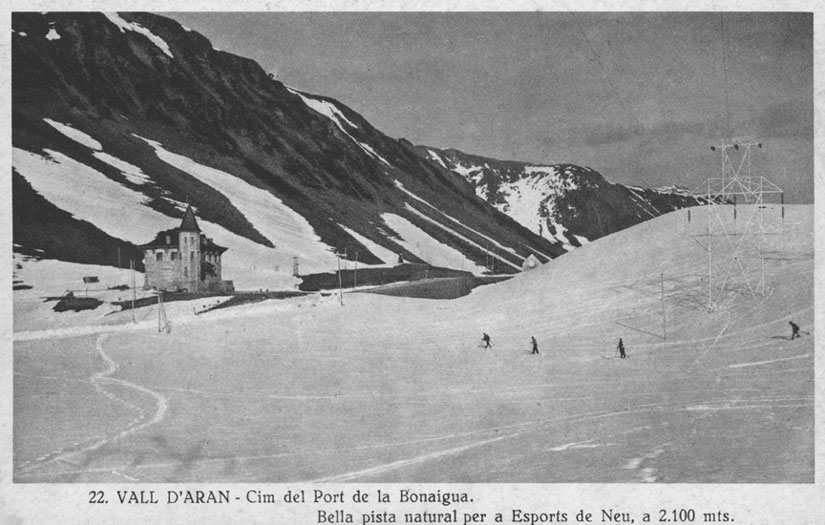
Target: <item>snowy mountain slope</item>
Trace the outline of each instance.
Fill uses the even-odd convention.
[[[225,277],[241,287],[292,288],[298,281],[290,275],[294,256],[302,273],[334,270],[337,252],[371,265],[393,264],[400,253],[406,261],[445,260],[476,271],[486,271],[491,243],[499,246],[497,271],[514,272],[530,253],[537,252],[549,259],[563,253],[561,246],[537,236],[481,201],[461,178],[419,157],[409,145],[381,134],[355,112],[335,100],[290,89],[267,75],[254,61],[215,50],[206,38],[164,17],[140,13],[15,13],[12,22],[13,193],[15,251],[31,256],[92,264],[117,265],[118,248],[135,260],[138,245],[150,241],[156,231],[176,226],[187,202],[195,208],[206,233],[230,249],[224,256]],[[57,235],[54,221],[42,214],[22,212],[34,208],[64,212]],[[397,216],[414,227],[400,233],[383,219]],[[414,231],[429,238],[426,243],[403,236]],[[46,38],[53,30],[60,38]]]
[[[696,240],[704,234],[706,208],[664,215],[593,242],[536,269],[451,302],[349,293],[344,303],[273,302],[198,315],[176,315],[171,335],[146,329],[83,335],[23,334],[15,343],[15,409],[14,478],[16,482],[135,482],[329,481],[402,482],[812,483],[814,479],[814,230],[812,206],[789,206],[783,220],[777,207],[765,208],[765,295],[746,295],[735,277],[713,311],[706,309],[707,253]],[[791,342],[788,322],[793,320],[809,333]],[[629,359],[612,359],[618,337],[623,337]],[[482,331],[492,335],[493,349],[477,348]],[[67,394],[56,398],[39,395],[57,386]],[[726,227],[734,233],[741,225],[725,214]],[[540,355],[530,355],[530,336],[537,338]],[[179,382],[181,369],[187,369],[186,384]]]
[[[444,150],[427,146],[417,146],[416,150],[421,156],[463,177],[472,185],[479,196],[535,233],[563,246],[567,250],[657,216],[681,208],[702,204],[703,200],[693,197],[687,189],[677,187],[650,189],[610,183],[592,169],[568,164],[540,165],[514,161],[503,161],[464,153],[454,149]]]

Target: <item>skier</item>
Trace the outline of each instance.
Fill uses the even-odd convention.
[[[483,333],[482,341],[484,344],[483,348],[491,348],[491,342],[489,334]]]
[[[799,331],[800,331],[799,326],[794,323],[794,322],[790,321],[789,323],[792,329],[792,333],[791,340],[792,340],[798,337],[801,337]]]
[[[531,336],[532,350],[531,354],[539,354],[538,348],[537,346],[537,342],[535,338],[536,337]]]
[[[622,358],[626,358],[625,348],[624,347],[622,339],[620,337],[618,344],[617,349],[619,353],[619,357]]]

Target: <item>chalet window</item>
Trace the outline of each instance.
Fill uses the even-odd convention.
[[[178,252],[171,252],[171,261],[178,260]]]
[[[163,259],[163,252],[157,252],[156,257],[157,261],[162,261]]]
[[[168,234],[166,237],[166,243],[167,245],[171,244],[171,238]]]
[[[190,261],[194,261],[194,257],[195,253],[194,252],[190,252]]]
[[[188,279],[188,267],[184,266],[184,275],[185,279]]]

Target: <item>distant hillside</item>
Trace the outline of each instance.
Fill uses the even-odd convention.
[[[505,161],[468,154],[454,149],[441,149],[425,146],[416,146],[416,151],[422,156],[463,177],[472,185],[479,196],[500,211],[504,212],[535,233],[563,245],[567,249],[626,228],[640,222],[674,210],[702,204],[703,200],[690,195],[688,189],[676,187],[651,189],[612,183],[592,169],[569,164],[540,165],[515,161]]]

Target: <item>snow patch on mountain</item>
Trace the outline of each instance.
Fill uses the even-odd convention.
[[[102,144],[87,134],[66,124],[62,123],[46,118],[42,119],[48,124],[67,137],[91,149],[99,151],[103,149]]]
[[[508,265],[517,270],[521,269],[520,267],[504,259],[495,252],[487,249],[463,235],[422,213],[411,206],[407,203],[405,203],[405,208],[425,220],[431,223],[454,236],[482,251],[488,255],[498,260],[502,263]]]
[[[46,35],[45,38],[50,41],[59,40],[61,37],[58,33],[54,27],[52,27]]]
[[[548,236],[553,239],[562,244],[563,248],[568,251],[573,250],[575,247],[571,245],[568,239],[565,235],[567,228],[563,225],[555,221],[552,216],[548,218],[548,225],[553,227],[555,229],[555,233],[548,231]]]
[[[342,126],[342,121],[352,128],[358,129],[357,125],[353,123],[336,107],[332,103],[322,100],[315,99],[291,88],[287,87],[287,90],[301,98],[306,105],[315,111],[325,116],[335,123],[343,132],[348,134],[347,130]]]
[[[365,143],[356,140],[355,142],[366,152],[373,157],[384,163],[386,165],[391,167],[391,164],[384,158],[376,152],[372,147]]]
[[[430,149],[428,152],[430,158],[440,165],[446,169],[450,169],[448,167],[437,153]]]
[[[152,183],[152,181],[140,168],[118,158],[104,152],[97,151],[93,153],[93,156],[117,169],[132,183],[138,185],[142,185]]]
[[[315,99],[291,88],[287,87],[288,91],[298,96],[309,107],[315,111],[331,120],[338,128],[367,154],[389,166],[392,166],[388,161],[381,156],[370,146],[356,139],[344,126],[344,122],[351,128],[358,129],[358,126],[350,121],[335,105],[327,101]]]
[[[169,228],[171,219],[147,207],[148,198],[110,179],[100,172],[61,153],[46,149],[47,157],[17,148],[13,148],[12,163],[14,168],[48,201],[79,219],[90,222],[111,236],[139,244],[151,240],[158,231]]]
[[[90,222],[109,235],[139,245],[151,241],[157,232],[178,226],[181,218],[169,217],[146,206],[147,197],[112,180],[101,173],[60,153],[47,150],[48,158],[14,147],[13,152],[13,166],[45,199],[79,219]],[[221,226],[199,218],[199,225],[205,234],[218,244],[230,248],[222,259],[223,277],[234,281],[238,289],[291,289],[300,281],[291,275],[292,256],[299,256],[302,267],[311,271],[327,271],[334,266],[334,256],[326,263],[317,261],[314,257],[323,250],[319,247],[310,255],[289,245],[286,237],[280,236],[275,239],[276,245],[283,248],[275,250],[228,231]],[[89,205],[91,195],[96,205]]]
[[[503,185],[500,189],[506,196],[506,202],[499,208],[512,218],[535,233],[539,235],[539,226],[542,221],[539,212],[541,204],[544,199],[543,188],[546,180],[540,177],[534,176],[521,178],[511,183]]]
[[[457,219],[442,211],[416,195],[404,187],[403,183],[402,183],[396,179],[393,184],[409,196],[429,207],[443,216],[461,226],[467,230],[472,232],[488,241],[493,245],[502,250],[508,251],[514,255],[519,256],[515,249],[503,245],[494,239],[478,231],[463,224]]]
[[[174,58],[168,45],[164,40],[139,24],[128,22],[122,18],[117,13],[111,12],[104,12],[103,14],[124,33],[128,30],[141,34],[148,38],[154,45],[171,58]]]
[[[557,175],[557,171],[555,167],[549,166],[528,165],[524,167],[524,174],[527,175],[543,174],[550,175]]]
[[[187,173],[225,195],[258,231],[278,248],[289,251],[296,256],[321,264],[325,268],[332,267],[335,263],[334,249],[323,243],[306,219],[283,203],[280,199],[264,189],[258,188],[231,174],[200,164],[189,158],[166,150],[160,143],[147,138],[139,137],[153,147],[158,157],[165,162]]]
[[[140,185],[151,183],[151,179],[138,167],[102,151],[103,148],[100,142],[83,132],[66,124],[46,118],[43,120],[67,137],[77,142],[94,150],[93,156],[105,163],[119,170],[133,184]],[[181,203],[175,202],[176,205]]]
[[[475,179],[481,173],[482,167],[470,165],[471,166],[465,166],[459,162],[455,162],[451,170],[467,178]]]
[[[381,215],[383,221],[401,237],[394,239],[409,251],[430,265],[458,269],[478,273],[483,273],[486,269],[478,265],[457,250],[438,241],[406,219],[397,215],[389,213],[385,213]]]
[[[627,185],[626,186],[633,196],[634,200],[636,201],[640,208],[653,218],[661,214],[656,208],[640,195],[637,191],[644,191],[643,188]],[[653,210],[651,213],[651,209]]]
[[[397,254],[363,236],[351,229],[339,223],[338,226],[364,246],[375,256],[383,261],[385,265],[390,265],[393,261],[397,259]],[[367,266],[379,267],[383,265],[370,265],[362,263],[358,263]]]

